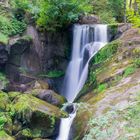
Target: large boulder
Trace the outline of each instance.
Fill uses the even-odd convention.
[[[100,22],[100,20],[98,16],[94,15],[84,15],[86,16],[82,16],[79,21],[80,24],[99,24]]]
[[[53,105],[60,107],[62,107],[63,104],[66,103],[66,99],[62,96],[56,93],[52,90],[39,89],[35,89],[30,91],[26,92],[33,95],[33,96],[37,96],[36,97],[41,99]]]
[[[17,96],[13,102],[13,108],[14,108],[16,113],[15,115],[15,119],[16,119],[22,123],[25,128],[25,125],[27,129],[23,131],[21,131],[15,136],[19,139],[22,139],[23,137],[29,133],[31,134],[25,137],[34,138],[39,138],[37,137],[44,138],[56,136],[58,131],[56,131],[56,128],[58,128],[58,125],[61,117],[67,117],[67,113],[66,113],[62,111],[57,107],[50,104],[35,97],[31,95],[27,94],[25,94]]]

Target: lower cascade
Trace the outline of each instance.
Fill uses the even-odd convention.
[[[69,117],[67,118],[63,118],[61,119],[59,135],[56,140],[70,140],[70,134],[69,134],[72,123],[76,115],[76,107],[75,103],[73,103],[78,94],[84,85],[87,79],[88,73],[88,69],[89,63],[91,59],[100,49],[106,45],[108,41],[107,30],[107,25],[98,24],[96,25],[74,25],[73,34],[73,44],[71,60],[69,63],[64,80],[63,86],[62,89],[62,94],[67,98],[68,102],[72,107],[73,109],[69,112]],[[65,109],[66,111],[68,110],[66,109]]]

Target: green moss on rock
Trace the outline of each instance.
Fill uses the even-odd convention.
[[[14,138],[9,135],[4,131],[0,131],[0,140],[16,140]]]

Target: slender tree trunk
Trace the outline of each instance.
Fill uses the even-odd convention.
[[[126,16],[126,0],[124,0],[124,23],[128,22],[127,21]]]

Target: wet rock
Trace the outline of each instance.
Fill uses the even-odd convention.
[[[72,104],[68,104],[65,108],[64,110],[69,114],[73,112],[74,110],[74,105]]]

